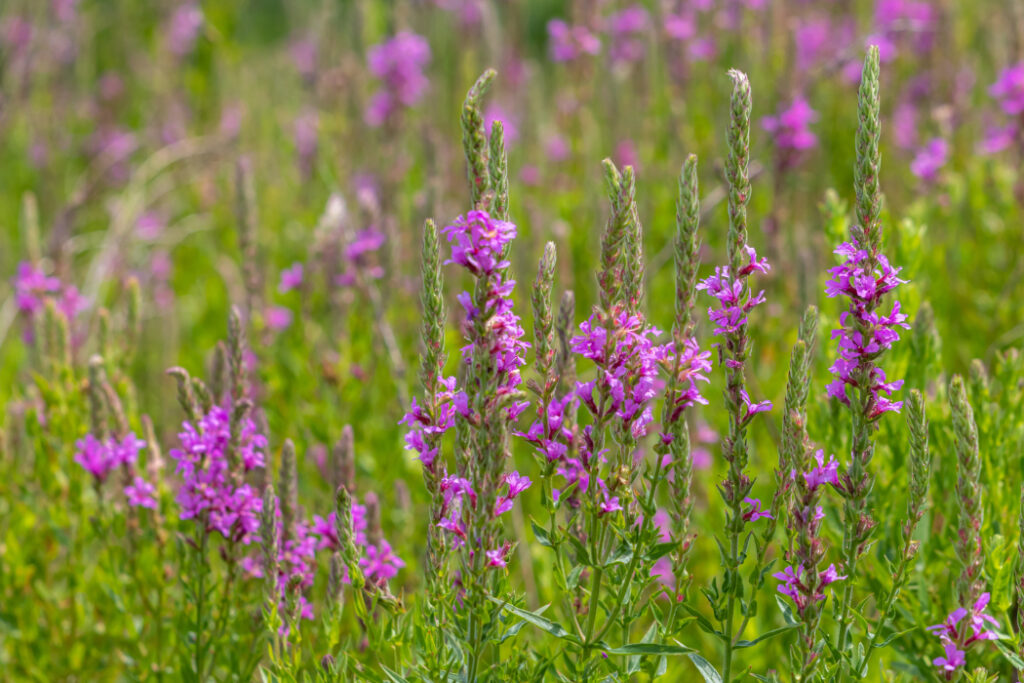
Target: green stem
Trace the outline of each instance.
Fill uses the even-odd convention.
[[[735,586],[730,586],[727,598],[727,612],[725,633],[727,637],[725,644],[725,660],[723,670],[723,681],[727,683],[731,681],[733,641],[734,605],[736,590]],[[732,530],[730,541],[730,570],[733,574],[732,581],[736,583],[739,579],[737,562],[738,550],[738,533]],[[738,510],[733,512],[738,515]]]

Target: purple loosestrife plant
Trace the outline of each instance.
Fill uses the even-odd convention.
[[[443,363],[441,287],[436,233],[428,223],[424,252],[424,299],[427,352],[422,374],[427,394],[424,405],[412,409],[404,421],[412,428],[406,441],[419,452],[425,468],[424,478],[434,497],[434,525],[448,533],[444,543],[457,551],[460,589],[457,604],[446,594],[465,653],[462,665],[467,680],[476,680],[484,651],[495,636],[501,607],[491,604],[491,597],[502,595],[501,587],[513,545],[502,537],[502,515],[511,509],[514,501],[530,484],[529,478],[505,469],[510,453],[508,439],[511,425],[529,404],[522,399],[520,368],[525,364],[524,354],[528,346],[511,298],[515,282],[507,277],[509,246],[518,229],[508,220],[507,167],[500,121],[493,124],[490,141],[487,136],[480,102],[495,74],[492,69],[481,76],[468,93],[462,116],[463,137],[473,209],[441,230],[452,247],[447,263],[463,267],[475,280],[473,291],[458,295],[464,312],[463,333],[468,343],[462,348],[459,385],[440,376]],[[440,457],[439,438],[450,426],[455,426],[455,471],[448,474]]]
[[[820,569],[826,548],[820,533],[824,512],[821,504],[826,484],[835,486],[837,482],[838,462],[830,455],[827,461],[821,448],[815,452],[807,431],[807,401],[810,391],[811,373],[817,325],[817,310],[810,306],[804,316],[797,341],[792,350],[782,426],[782,441],[779,466],[776,471],[776,491],[772,509],[787,507],[789,546],[786,558],[793,564],[772,576],[780,582],[776,590],[792,599],[797,609],[800,632],[791,651],[795,680],[811,681],[815,676],[824,643],[817,638],[826,586],[847,577],[839,575],[833,563],[825,570]],[[767,531],[761,540],[764,545],[771,539]]]
[[[739,540],[753,516],[742,508],[749,496],[753,483],[746,471],[749,456],[746,431],[755,415],[772,408],[771,401],[752,402],[748,395],[744,373],[749,347],[747,316],[753,308],[764,301],[763,291],[754,295],[747,280],[754,273],[766,273],[771,269],[766,260],[757,258],[756,252],[747,242],[747,204],[750,196],[749,163],[749,136],[751,109],[751,89],[746,74],[733,70],[728,73],[733,82],[728,135],[729,148],[726,169],[728,185],[729,230],[727,240],[729,265],[716,267],[715,274],[698,283],[697,289],[705,291],[718,301],[718,306],[709,307],[709,317],[722,341],[717,344],[719,361],[726,374],[726,407],[729,414],[729,433],[723,441],[723,455],[728,465],[727,477],[718,489],[728,509],[725,542],[720,541],[724,574],[720,594],[714,586],[708,594],[717,619],[723,624],[725,645],[723,680],[731,680],[733,650],[743,631],[735,632],[735,601],[743,595],[740,567],[743,561]]]
[[[984,591],[985,586],[982,574],[985,560],[981,534],[984,512],[983,508],[978,430],[963,380],[958,374],[950,383],[949,396],[958,466],[956,492],[959,505],[956,552],[962,567],[956,586],[956,595],[959,606],[941,623],[927,628],[940,639],[945,653],[932,661],[946,681],[960,676],[960,668],[966,666],[965,654],[977,641],[998,640],[1000,636],[993,629],[999,629],[999,624],[987,611],[990,594]]]
[[[909,579],[909,571],[918,551],[920,543],[913,539],[914,532],[925,512],[931,471],[931,461],[928,446],[928,425],[925,413],[925,403],[921,392],[915,389],[910,391],[907,403],[906,417],[909,434],[909,458],[910,462],[909,493],[906,519],[901,528],[901,541],[900,552],[895,565],[891,589],[879,603],[877,620],[863,658],[858,667],[858,677],[862,679],[866,676],[870,657],[879,646],[877,641],[889,621],[895,618],[896,601]],[[951,658],[952,654],[947,646],[946,656]]]
[[[844,501],[843,565],[849,579],[835,613],[839,626],[837,645],[839,652],[847,653],[858,561],[866,551],[875,524],[867,501],[875,479],[869,466],[874,453],[873,433],[878,429],[878,421],[886,412],[899,412],[903,402],[890,400],[891,395],[902,386],[903,380],[889,381],[879,364],[880,357],[899,339],[898,327],[909,328],[896,300],[887,314],[882,308],[884,296],[904,282],[881,252],[881,193],[879,188],[880,152],[879,52],[877,47],[871,47],[865,59],[858,99],[859,123],[856,138],[855,191],[855,221],[851,227],[852,241],[837,248],[836,253],[844,262],[833,270],[825,291],[829,297],[847,297],[849,306],[840,316],[840,327],[832,333],[838,344],[838,358],[829,370],[836,378],[828,387],[828,394],[849,408],[852,416],[852,443],[850,464],[840,476],[838,490]]]

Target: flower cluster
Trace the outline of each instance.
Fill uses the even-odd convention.
[[[131,483],[124,487],[124,493],[130,505],[152,509],[156,507],[155,487],[140,476],[133,474],[139,451],[146,447],[146,442],[138,438],[131,432],[119,439],[113,435],[102,441],[90,434],[76,442],[76,452],[73,459],[90,474],[98,485],[103,484],[114,469],[123,468]]]
[[[913,174],[923,180],[930,182],[935,180],[940,169],[947,163],[949,155],[949,144],[944,138],[933,138],[920,148],[910,165],[910,169]]]
[[[650,26],[650,17],[648,11],[641,5],[635,4],[614,13],[607,18],[607,29],[610,41],[609,54],[612,61],[616,63],[636,62],[642,60],[645,54],[646,42],[645,34]]]
[[[848,578],[838,574],[834,564],[817,575],[817,588],[811,588],[807,580],[808,572],[800,565],[794,567],[786,567],[784,571],[775,573],[773,577],[782,582],[778,588],[779,592],[791,598],[796,605],[799,612],[804,613],[811,601],[819,602],[825,599],[822,589],[834,582]]]
[[[895,301],[889,315],[879,314],[877,310],[883,296],[905,282],[897,276],[901,269],[892,267],[884,255],[878,255],[873,262],[866,251],[851,243],[843,243],[834,252],[845,260],[840,266],[830,269],[831,279],[827,282],[826,293],[829,297],[847,296],[850,301],[849,309],[840,315],[840,327],[831,334],[839,343],[839,356],[829,371],[837,378],[827,388],[828,394],[849,406],[847,387],[868,389],[870,397],[866,417],[871,421],[890,411],[899,412],[903,402],[889,400],[888,396],[902,387],[903,380],[887,382],[884,370],[874,366],[873,360],[899,340],[898,327],[909,328],[906,315],[900,312],[900,301]]]
[[[765,258],[758,260],[754,247],[746,246],[745,250],[748,256],[749,262],[741,268],[737,274],[733,275],[729,266],[719,266],[715,268],[715,274],[698,283],[696,289],[705,291],[719,300],[719,308],[709,307],[708,314],[711,321],[716,325],[714,335],[732,335],[738,333],[745,326],[748,312],[765,301],[763,289],[755,296],[751,296],[744,280],[754,272],[766,273],[770,271],[770,266]],[[726,363],[735,363],[739,361],[731,360]]]
[[[465,520],[468,514],[477,508],[480,499],[467,479],[455,476],[446,476],[440,482],[439,489],[443,498],[439,511],[440,519],[437,526],[451,534],[455,548],[464,546],[468,537],[468,529]],[[532,484],[528,476],[521,475],[515,470],[502,475],[501,482],[504,493],[498,495],[490,517],[494,519],[511,510],[515,499]],[[507,565],[507,558],[512,546],[506,542],[499,548],[486,550],[487,566],[501,569]]]
[[[778,587],[779,592],[793,599],[801,616],[804,617],[808,607],[824,600],[823,588],[836,581],[847,578],[838,574],[833,564],[820,573],[817,568],[825,551],[818,537],[821,522],[824,518],[824,512],[819,502],[822,493],[821,489],[825,484],[838,485],[838,470],[839,464],[832,455],[826,463],[823,450],[819,449],[807,470],[799,473],[796,469],[790,470],[790,479],[796,483],[796,493],[789,511],[790,523],[797,541],[794,551],[796,564],[772,576],[782,582]]]
[[[410,107],[416,104],[425,92],[429,82],[423,71],[431,57],[430,47],[425,38],[412,32],[402,31],[384,42],[370,48],[367,59],[370,72],[381,81],[381,89],[374,94],[365,112],[365,119],[368,125],[378,127],[387,121],[402,107]]]
[[[404,561],[394,553],[390,544],[386,539],[381,538],[374,544],[369,542],[367,531],[368,524],[365,505],[353,502],[351,508],[353,540],[357,548],[361,550],[359,564],[367,581],[375,585],[382,585],[396,576],[405,565]],[[336,513],[332,511],[327,517],[315,516],[311,533],[318,538],[316,550],[341,551],[341,546],[337,532]],[[350,579],[345,567],[342,580],[347,583]]]
[[[463,267],[479,279],[478,291],[483,297],[464,292],[457,297],[465,310],[468,344],[462,348],[463,362],[471,364],[478,343],[487,343],[486,353],[493,364],[497,383],[494,398],[501,403],[511,400],[506,412],[509,420],[517,419],[528,403],[514,400],[521,382],[520,368],[525,364],[524,354],[529,344],[521,339],[525,333],[513,308],[512,294],[516,281],[504,279],[504,272],[510,263],[503,256],[506,245],[516,236],[516,226],[510,222],[494,219],[485,211],[471,211],[443,229],[448,241],[452,244],[451,257],[445,263],[454,263]],[[468,395],[463,391],[454,395],[455,409],[464,417],[471,417]],[[473,328],[484,326],[486,335],[474,334]]]
[[[991,153],[999,152],[1020,140],[1024,130],[1021,117],[1024,112],[1024,61],[1005,68],[989,89],[989,94],[996,99],[1002,114],[1009,117],[1009,123],[1003,126],[997,126],[990,129],[981,145],[982,152]]]
[[[999,640],[999,635],[991,630],[987,630],[989,626],[998,629],[1000,624],[990,615],[986,613],[990,597],[988,592],[981,594],[970,610],[961,607],[951,612],[943,623],[929,626],[928,630],[941,639],[944,649],[944,656],[933,659],[933,664],[939,668],[940,672],[946,680],[952,680],[958,669],[966,664],[965,655],[967,649],[976,642],[986,640]]]
[[[657,329],[644,325],[642,316],[621,311],[614,318],[614,324],[611,330],[602,325],[599,314],[594,314],[579,326],[581,334],[572,338],[571,347],[574,352],[594,362],[598,369],[598,377],[594,380],[576,383],[576,395],[599,421],[614,416],[637,438],[643,437],[653,419],[650,403],[655,396],[659,365],[668,365],[672,345],[655,345],[650,336],[660,334]],[[699,367],[693,369],[690,384],[693,389],[697,379],[705,379]]]
[[[205,525],[206,531],[217,531],[229,540],[247,545],[252,542],[259,527],[262,501],[254,488],[244,482],[244,475],[254,469],[264,466],[264,450],[267,444],[265,437],[259,433],[253,420],[247,417],[241,419],[238,425],[239,433],[233,442],[232,435],[232,421],[227,409],[214,405],[194,425],[188,421],[183,422],[183,431],[178,434],[182,448],[171,449],[169,456],[177,462],[176,471],[183,479],[177,496],[181,520],[196,519]]]
[[[371,226],[355,232],[347,238],[343,251],[344,262],[343,271],[335,279],[335,284],[342,286],[351,286],[357,283],[361,277],[371,280],[377,280],[383,277],[385,270],[371,258],[384,244],[386,240],[385,234]]]
[[[552,60],[556,62],[565,62],[572,61],[586,55],[593,56],[599,54],[601,47],[601,40],[585,26],[581,25],[571,26],[561,19],[551,19],[546,26],[549,38],[549,48]]]
[[[413,397],[409,411],[402,417],[401,424],[406,424],[410,428],[405,437],[406,449],[416,451],[425,468],[433,470],[439,451],[438,443],[440,436],[453,426],[455,417],[454,399],[456,392],[456,377],[440,378],[439,383],[443,388],[437,395],[437,403],[430,411]]]
[[[27,262],[21,262],[14,280],[15,302],[19,310],[32,322],[44,311],[47,299],[52,299],[55,303],[57,310],[63,314],[69,322],[74,320],[87,306],[85,299],[81,296],[75,286],[63,284],[59,278],[47,275],[39,268]],[[32,337],[31,326],[26,331],[26,341],[31,343]]]
[[[795,98],[790,105],[775,115],[764,117],[761,122],[763,129],[774,136],[776,146],[779,150],[799,152],[813,148],[817,143],[817,137],[809,128],[810,124],[817,120],[817,114],[810,106],[807,100],[803,96]]]
[[[102,483],[114,469],[122,465],[131,466],[136,462],[139,451],[146,446],[145,442],[137,438],[132,432],[121,439],[112,436],[104,441],[97,439],[93,434],[89,434],[83,439],[76,441],[76,447],[77,451],[73,460],[80,465],[98,481]]]

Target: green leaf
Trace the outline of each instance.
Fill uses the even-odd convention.
[[[633,643],[605,650],[608,654],[621,655],[676,655],[689,654],[695,652],[692,648],[680,645],[676,645],[653,643]]]
[[[535,536],[538,542],[545,547],[554,547],[554,546],[547,531],[541,527],[531,518],[530,523]]]
[[[896,632],[892,634],[882,641],[874,644],[873,648],[885,648],[895,640],[906,634],[919,629],[916,626],[902,631]]]
[[[775,597],[776,602],[779,607],[785,621],[789,625],[795,625],[797,622],[793,615],[791,606],[777,594]]]
[[[684,603],[681,603],[681,607],[695,617],[699,627],[706,632],[710,634],[715,635],[724,641],[726,636],[722,633],[714,628],[710,621],[696,609]]]
[[[994,641],[997,648],[1006,660],[1007,659],[1017,670],[1024,670],[1024,660],[1016,653],[999,640]]]
[[[567,640],[576,644],[581,644],[579,638],[557,623],[543,617],[537,612],[532,612],[518,608],[508,603],[489,596],[488,599],[498,605],[502,608],[556,637],[562,639]],[[541,609],[547,609],[547,604]]]
[[[630,561],[633,556],[633,551],[628,542],[623,541],[612,553],[603,565],[607,567],[617,564],[624,564]]]
[[[799,626],[796,624],[787,624],[787,625],[774,629],[764,633],[753,640],[741,640],[736,643],[735,648],[740,649],[750,647],[773,637],[794,629]]]
[[[705,683],[722,683],[721,675],[718,672],[708,661],[698,654],[689,652],[688,656],[697,669],[701,674],[704,679]]]
[[[655,544],[645,555],[645,559],[652,562],[657,560],[671,552],[677,548],[679,544],[674,541]]]
[[[392,683],[408,683],[407,679],[406,679],[390,669],[386,665],[380,664],[381,668]]]

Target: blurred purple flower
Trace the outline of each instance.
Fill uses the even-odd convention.
[[[296,117],[293,123],[293,136],[300,170],[304,177],[311,175],[317,152],[319,117],[316,111],[308,110]]]
[[[484,111],[486,132],[490,135],[494,121],[499,120],[503,125],[504,137],[506,144],[510,144],[519,139],[519,129],[517,117],[516,117],[496,103],[490,103]]]
[[[676,14],[669,14],[664,17],[664,28],[666,35],[675,40],[680,41],[688,41],[696,35],[696,24],[695,19],[692,14],[686,13],[678,13]]]
[[[894,143],[902,149],[912,149],[916,144],[918,135],[917,126],[917,108],[913,102],[906,100],[897,105],[892,116],[892,122]]]
[[[157,503],[154,495],[156,491],[156,487],[139,476],[135,476],[132,484],[124,488],[124,492],[130,505],[152,509],[156,509]]]
[[[992,154],[997,153],[1013,145],[1018,136],[1018,128],[1013,123],[1005,126],[989,128],[979,146],[979,150],[983,153],[988,154]]]
[[[167,31],[167,39],[169,50],[176,56],[180,58],[186,56],[192,52],[204,22],[204,17],[202,11],[196,3],[186,3],[178,6],[172,14],[168,22]]]
[[[775,142],[778,148],[798,151],[803,151],[814,147],[817,143],[817,139],[814,133],[809,129],[809,125],[817,120],[817,114],[803,96],[798,96],[788,107],[774,116],[770,116],[762,118],[762,127],[768,132],[774,134]]]
[[[556,162],[561,162],[567,160],[571,152],[568,140],[564,137],[557,134],[553,134],[546,139],[545,146],[545,153],[549,161]]]
[[[293,320],[293,313],[289,308],[280,306],[269,306],[265,311],[264,317],[267,327],[274,332],[280,332],[288,328],[291,324]]]
[[[996,81],[992,85],[989,90],[989,94],[998,101],[1001,108],[1007,115],[1016,116],[1024,113],[1024,61],[1003,69]]]
[[[571,61],[583,56],[596,56],[601,50],[601,40],[584,25],[571,26],[561,19],[551,19],[547,25],[547,31],[549,38],[549,49],[552,61],[563,62]]]
[[[152,240],[158,237],[162,233],[166,226],[166,221],[159,212],[150,210],[143,213],[139,216],[135,227],[137,236],[145,240]]]
[[[146,442],[139,439],[131,432],[121,439],[111,436],[104,441],[98,440],[91,432],[83,439],[78,440],[75,445],[76,451],[73,459],[87,471],[98,483],[102,483],[114,469],[122,466],[130,468],[136,463],[139,450],[146,448]]]
[[[80,0],[52,0],[52,7],[54,15],[60,23],[69,24],[74,23],[77,17],[77,11]]]
[[[367,59],[370,72],[381,81],[381,89],[373,95],[364,115],[367,124],[373,126],[382,125],[397,109],[398,105],[410,107],[416,104],[427,89],[429,81],[422,71],[431,60],[431,49],[426,39],[412,32],[402,31],[391,38],[370,48]]]
[[[694,61],[701,62],[713,60],[717,54],[717,44],[713,37],[702,37],[691,42],[689,46],[689,55]]]
[[[646,49],[646,38],[644,34],[648,31],[650,24],[650,17],[648,12],[642,5],[634,4],[607,17],[606,24],[610,44],[609,55],[613,63],[621,63],[636,62],[643,59]]]
[[[316,42],[308,38],[293,40],[289,47],[289,54],[293,64],[302,79],[308,82],[313,81],[316,75],[317,65],[318,51]]]
[[[932,181],[936,179],[938,171],[947,163],[949,154],[949,144],[944,138],[933,138],[920,148],[910,165],[912,173],[923,180]]]
[[[304,271],[302,262],[295,262],[288,268],[282,271],[280,275],[280,280],[278,290],[281,293],[286,293],[301,286],[303,281]]]

